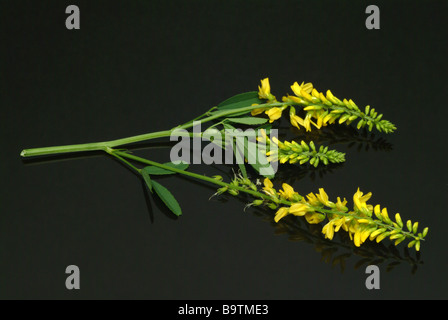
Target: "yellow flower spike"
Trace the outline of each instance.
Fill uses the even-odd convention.
[[[296,216],[302,216],[306,214],[309,208],[306,204],[302,203],[296,203],[292,205],[289,210],[290,213]]]
[[[286,207],[281,207],[276,213],[274,219],[275,222],[277,222],[284,217],[288,215],[289,211],[290,210]]]
[[[265,111],[265,112],[269,117],[269,122],[271,123],[276,120],[277,120],[281,117],[283,109],[278,107],[274,107],[270,109]]]

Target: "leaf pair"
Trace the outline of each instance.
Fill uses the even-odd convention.
[[[178,202],[169,190],[158,182],[151,179],[151,175],[169,175],[177,173],[172,171],[158,167],[152,166],[147,166],[141,170],[141,174],[147,186],[151,193],[155,192],[162,201],[176,216],[181,216],[182,212],[181,208]],[[186,170],[189,165],[184,163],[176,164],[169,162],[164,164],[165,166],[181,170]]]

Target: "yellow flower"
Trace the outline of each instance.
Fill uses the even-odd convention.
[[[263,113],[265,110],[265,108],[255,108],[257,109],[253,109],[251,112],[252,117],[253,116]],[[252,104],[252,106],[255,106],[259,104],[257,104]]]
[[[312,212],[314,213],[307,212],[309,213],[306,213],[305,217],[308,223],[313,224],[317,224],[321,222],[325,219],[325,216],[323,214]]]
[[[311,113],[307,113],[303,122],[304,122],[303,126],[305,127],[306,131],[311,131],[311,124],[312,124],[318,128],[319,130],[320,128],[321,127],[317,127],[319,126],[311,120],[312,115]]]
[[[292,102],[290,101],[303,105],[307,105],[308,103],[308,102],[298,97],[289,95],[287,96],[283,96],[282,99],[283,102]]]
[[[281,207],[276,213],[274,219],[275,222],[277,222],[284,217],[288,215],[289,211],[289,208],[285,207]]]
[[[332,206],[332,203],[329,202],[329,200],[328,196],[324,190],[323,188],[319,188],[319,194],[316,194],[317,197],[320,202],[326,206]]]
[[[302,96],[302,89],[305,93],[309,94],[312,92],[313,88],[313,87],[312,83],[306,83],[305,85],[303,81],[301,85],[299,85],[296,81],[291,87],[292,90],[296,96]]]
[[[344,197],[344,199],[345,200],[341,201],[340,197],[337,197],[336,208],[340,211],[344,212],[348,210],[348,208],[344,205],[346,205],[347,201]]]
[[[356,230],[354,234],[353,239],[355,246],[360,247],[361,243],[361,230],[358,226],[358,228],[356,228]]]
[[[270,124],[271,123],[276,120],[277,120],[281,117],[283,109],[284,108],[274,107],[264,112],[269,116],[270,121],[269,119]]]
[[[292,214],[296,216],[301,216],[305,215],[308,211],[309,208],[307,204],[303,203],[295,203],[290,207],[289,212]]]
[[[299,129],[300,129],[300,126],[304,127],[304,120],[300,117],[296,115],[290,117],[290,121],[293,126]]]
[[[289,184],[285,183],[282,184],[283,190],[279,190],[280,196],[284,198],[284,199],[291,200],[294,196],[295,194],[299,194],[298,193],[294,191],[294,190]]]
[[[320,201],[318,199],[313,193],[309,193],[307,196],[308,200],[308,203],[313,206],[318,206],[320,205]]]
[[[293,126],[299,129],[300,129],[300,126],[304,127],[304,120],[300,117],[296,115],[296,113],[295,108],[291,106],[290,109],[290,121]]]
[[[362,194],[364,193],[360,191],[358,187],[358,191],[354,194],[353,199],[355,206],[361,211],[368,210],[368,208],[366,202],[367,201],[371,198],[372,194],[371,192],[370,192],[365,195]]]
[[[341,227],[342,227],[343,230],[348,231],[348,227],[347,223],[351,221],[351,218],[349,217],[340,217],[342,218],[332,220],[334,221],[335,228],[335,232],[338,232]]]
[[[272,196],[276,196],[276,192],[273,188],[273,183],[271,182],[269,178],[265,178],[263,183],[264,185],[263,190],[267,195]]]
[[[332,240],[335,232],[334,226],[334,222],[335,221],[331,220],[323,227],[322,232],[325,236],[325,238]]]
[[[258,86],[259,90],[259,97],[260,99],[275,100],[275,97],[271,94],[270,89],[271,91],[269,80],[269,78],[264,78],[266,79],[261,80],[261,86],[262,87]]]
[[[328,117],[326,120],[326,116],[325,111],[321,110],[315,116],[317,120],[316,127],[320,129],[323,126],[327,126],[328,122]]]

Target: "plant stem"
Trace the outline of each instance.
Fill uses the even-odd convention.
[[[105,151],[109,148],[112,148],[138,142],[164,137],[168,137],[177,129],[187,129],[193,127],[194,121],[201,118],[206,115],[208,116],[198,121],[201,123],[205,123],[216,119],[231,115],[236,113],[247,112],[257,108],[281,106],[286,104],[291,106],[291,102],[286,103],[280,102],[273,102],[258,105],[219,111],[215,111],[210,116],[210,112],[215,108],[211,109],[202,115],[182,125],[176,127],[170,130],[161,131],[143,134],[114,140],[103,142],[59,146],[38,148],[25,149],[19,154],[23,157],[40,156],[45,155],[76,152],[91,151]]]
[[[110,154],[136,161],[145,164],[161,168],[200,180],[206,181],[219,186],[224,187],[232,188],[236,190],[250,194],[253,196],[269,200],[270,197],[260,192],[243,188],[239,186],[232,186],[228,183],[221,181],[215,179],[204,175],[194,173],[187,171],[164,165],[160,163],[153,161],[120,151],[114,150],[109,148],[107,152]]]
[[[141,169],[138,168],[131,164],[131,163],[114,152],[112,150],[114,149],[109,148],[105,151],[114,157],[121,161],[125,164],[131,168],[139,174],[141,174]]]

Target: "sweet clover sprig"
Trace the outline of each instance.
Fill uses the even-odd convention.
[[[289,113],[291,124],[299,129],[303,126],[307,131],[311,131],[312,125],[319,129],[323,126],[337,122],[340,124],[344,123],[349,124],[358,119],[357,128],[360,129],[366,126],[371,132],[374,126],[378,131],[386,133],[391,133],[397,128],[394,124],[387,120],[382,119],[383,115],[378,113],[375,109],[367,105],[363,111],[356,105],[352,99],[346,99],[340,100],[328,89],[325,95],[314,88],[312,83],[303,83],[299,85],[297,81],[290,87],[295,95],[287,95],[282,97],[282,101],[287,105],[277,106],[270,108],[262,106],[251,111],[252,115],[256,115],[264,112],[269,116],[271,123],[281,117],[283,111],[289,106],[290,110]],[[277,102],[275,96],[270,92],[271,88],[269,82],[269,78],[266,78],[261,81],[262,85],[259,88],[259,97],[273,103]],[[301,117],[296,114],[296,108],[293,106],[301,106],[306,113],[304,117]]]
[[[316,168],[319,164],[341,163],[345,161],[345,154],[334,150],[329,150],[327,146],[318,146],[313,142],[279,141],[277,137],[268,137],[267,131],[272,130],[275,121],[281,118],[284,111],[289,108],[289,120],[291,125],[299,129],[304,128],[308,133],[314,127],[318,129],[334,123],[349,124],[357,120],[356,129],[367,127],[370,132],[375,127],[379,132],[390,133],[396,129],[395,125],[385,119],[368,105],[363,111],[351,100],[337,98],[328,90],[326,95],[316,90],[311,83],[294,84],[290,87],[295,94],[282,97],[282,101],[278,101],[271,91],[269,79],[265,77],[256,91],[247,92],[229,98],[195,118],[185,123],[164,131],[152,132],[109,141],[72,145],[27,149],[21,152],[22,157],[40,156],[74,152],[103,151],[129,167],[142,178],[151,193],[156,194],[177,217],[182,214],[181,207],[171,192],[152,177],[160,175],[180,174],[218,186],[217,195],[225,193],[235,196],[244,193],[255,198],[248,206],[266,206],[275,211],[274,221],[277,222],[289,215],[304,217],[309,224],[317,224],[326,222],[321,229],[325,238],[332,240],[335,233],[341,230],[346,231],[356,247],[368,240],[380,242],[388,237],[396,245],[405,240],[409,240],[408,247],[414,247],[418,251],[428,232],[428,227],[419,232],[417,222],[412,223],[409,219],[404,225],[399,214],[394,215],[395,221],[389,218],[387,209],[367,204],[372,193],[364,194],[358,190],[353,197],[353,211],[346,207],[347,201],[337,197],[337,202],[332,202],[322,187],[318,193],[312,193],[302,196],[286,183],[282,183],[282,189],[275,189],[270,179],[274,177],[275,171],[265,175],[261,170],[264,165],[275,162],[304,165],[308,163]],[[171,136],[176,132],[182,131],[182,135],[195,138],[209,138],[210,129],[219,136],[225,134],[227,130],[235,131],[237,125],[252,127],[261,134],[256,141],[264,142],[260,145],[256,144],[246,136],[241,137],[245,143],[241,154],[246,160],[252,156],[256,159],[255,163],[250,163],[257,173],[264,177],[262,189],[249,178],[244,162],[238,163],[240,171],[231,182],[224,182],[221,176],[211,177],[188,171],[189,164],[168,162],[163,164],[137,156],[120,147],[138,142]],[[193,127],[197,124],[210,124],[204,131],[195,132]],[[229,146],[224,143],[218,143],[210,137],[210,141],[225,149]],[[233,146],[240,137],[231,137],[230,146]],[[236,158],[241,156],[234,148]],[[267,118],[260,115],[265,114]]]

